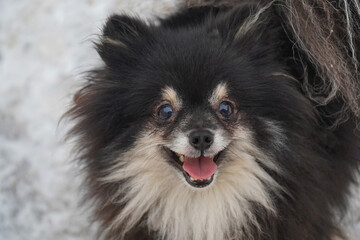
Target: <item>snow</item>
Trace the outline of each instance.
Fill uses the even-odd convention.
[[[146,19],[150,19],[170,13],[180,4],[181,0],[109,0],[105,1],[85,0],[0,0],[0,169],[0,240],[10,240],[25,239],[29,240],[48,239],[95,239],[95,225],[89,225],[90,220],[88,215],[79,205],[81,190],[79,183],[81,179],[71,159],[71,143],[64,142],[64,134],[69,126],[58,122],[68,108],[72,95],[81,83],[83,72],[98,64],[99,60],[92,46],[91,40],[95,39],[106,18],[113,13],[136,14]],[[360,239],[360,205],[359,192],[352,201],[353,205],[352,216],[346,220],[346,225],[354,236],[358,235],[353,239]]]
[[[94,226],[88,227],[89,218],[78,205],[81,194],[78,186],[80,181],[70,155],[71,144],[63,142],[67,126],[63,124],[58,125],[59,120],[68,107],[72,95],[81,83],[82,73],[98,63],[98,59],[91,42],[95,38],[106,18],[114,12],[140,15],[146,19],[169,12],[176,7],[178,1],[160,0],[147,1],[135,0],[116,0],[104,1],[80,0],[76,1],[66,0],[0,0],[0,173],[0,239],[12,240],[19,239],[95,239]]]

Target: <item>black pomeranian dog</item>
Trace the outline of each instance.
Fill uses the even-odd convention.
[[[136,18],[117,14],[109,18],[96,47],[105,65],[90,72],[88,83],[75,95],[73,108],[67,114],[77,122],[70,134],[78,138],[79,157],[87,175],[88,199],[93,205],[95,219],[100,222],[100,236],[106,239],[223,240],[325,240],[346,239],[346,235],[339,226],[338,220],[346,208],[348,190],[358,169],[358,139],[356,135],[356,124],[358,117],[359,72],[357,66],[359,40],[355,15],[358,6],[356,1],[343,1],[349,5],[344,6],[338,1],[317,0],[310,6],[307,1],[234,1],[230,4],[184,8],[155,24],[148,24]],[[350,10],[355,13],[348,18]]]

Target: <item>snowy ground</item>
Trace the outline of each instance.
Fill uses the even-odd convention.
[[[91,40],[95,38],[106,17],[113,12],[137,13],[147,19],[152,17],[169,13],[179,4],[180,0],[76,0],[0,0],[0,174],[0,240],[79,239],[92,239],[94,227],[88,227],[88,217],[78,209],[79,191],[78,185],[79,179],[70,160],[70,144],[64,144],[63,137],[67,127],[62,124],[58,125],[58,121],[67,108],[72,94],[81,82],[81,73],[97,64],[98,59],[91,45]],[[360,239],[360,198],[353,198],[353,217],[345,222],[354,239]]]

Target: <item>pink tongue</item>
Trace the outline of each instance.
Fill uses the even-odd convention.
[[[217,165],[213,162],[213,157],[206,157],[202,155],[198,158],[192,158],[185,156],[184,155],[184,160],[183,169],[191,176],[197,179],[206,179],[210,177],[214,174],[217,169]]]

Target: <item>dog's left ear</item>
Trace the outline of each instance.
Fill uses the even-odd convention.
[[[138,19],[131,17],[123,15],[114,15],[109,17],[103,29],[103,33],[100,39],[100,43],[96,44],[97,46],[97,50],[99,54],[107,66],[111,67],[118,68],[124,65],[130,64],[138,58],[138,54],[141,54],[144,39],[150,39],[150,32],[149,28],[146,23]]]
[[[115,41],[119,41],[126,45],[139,38],[141,35],[146,33],[148,28],[144,22],[138,19],[132,17],[121,15],[114,15],[109,17],[103,29],[103,37],[108,38]]]

